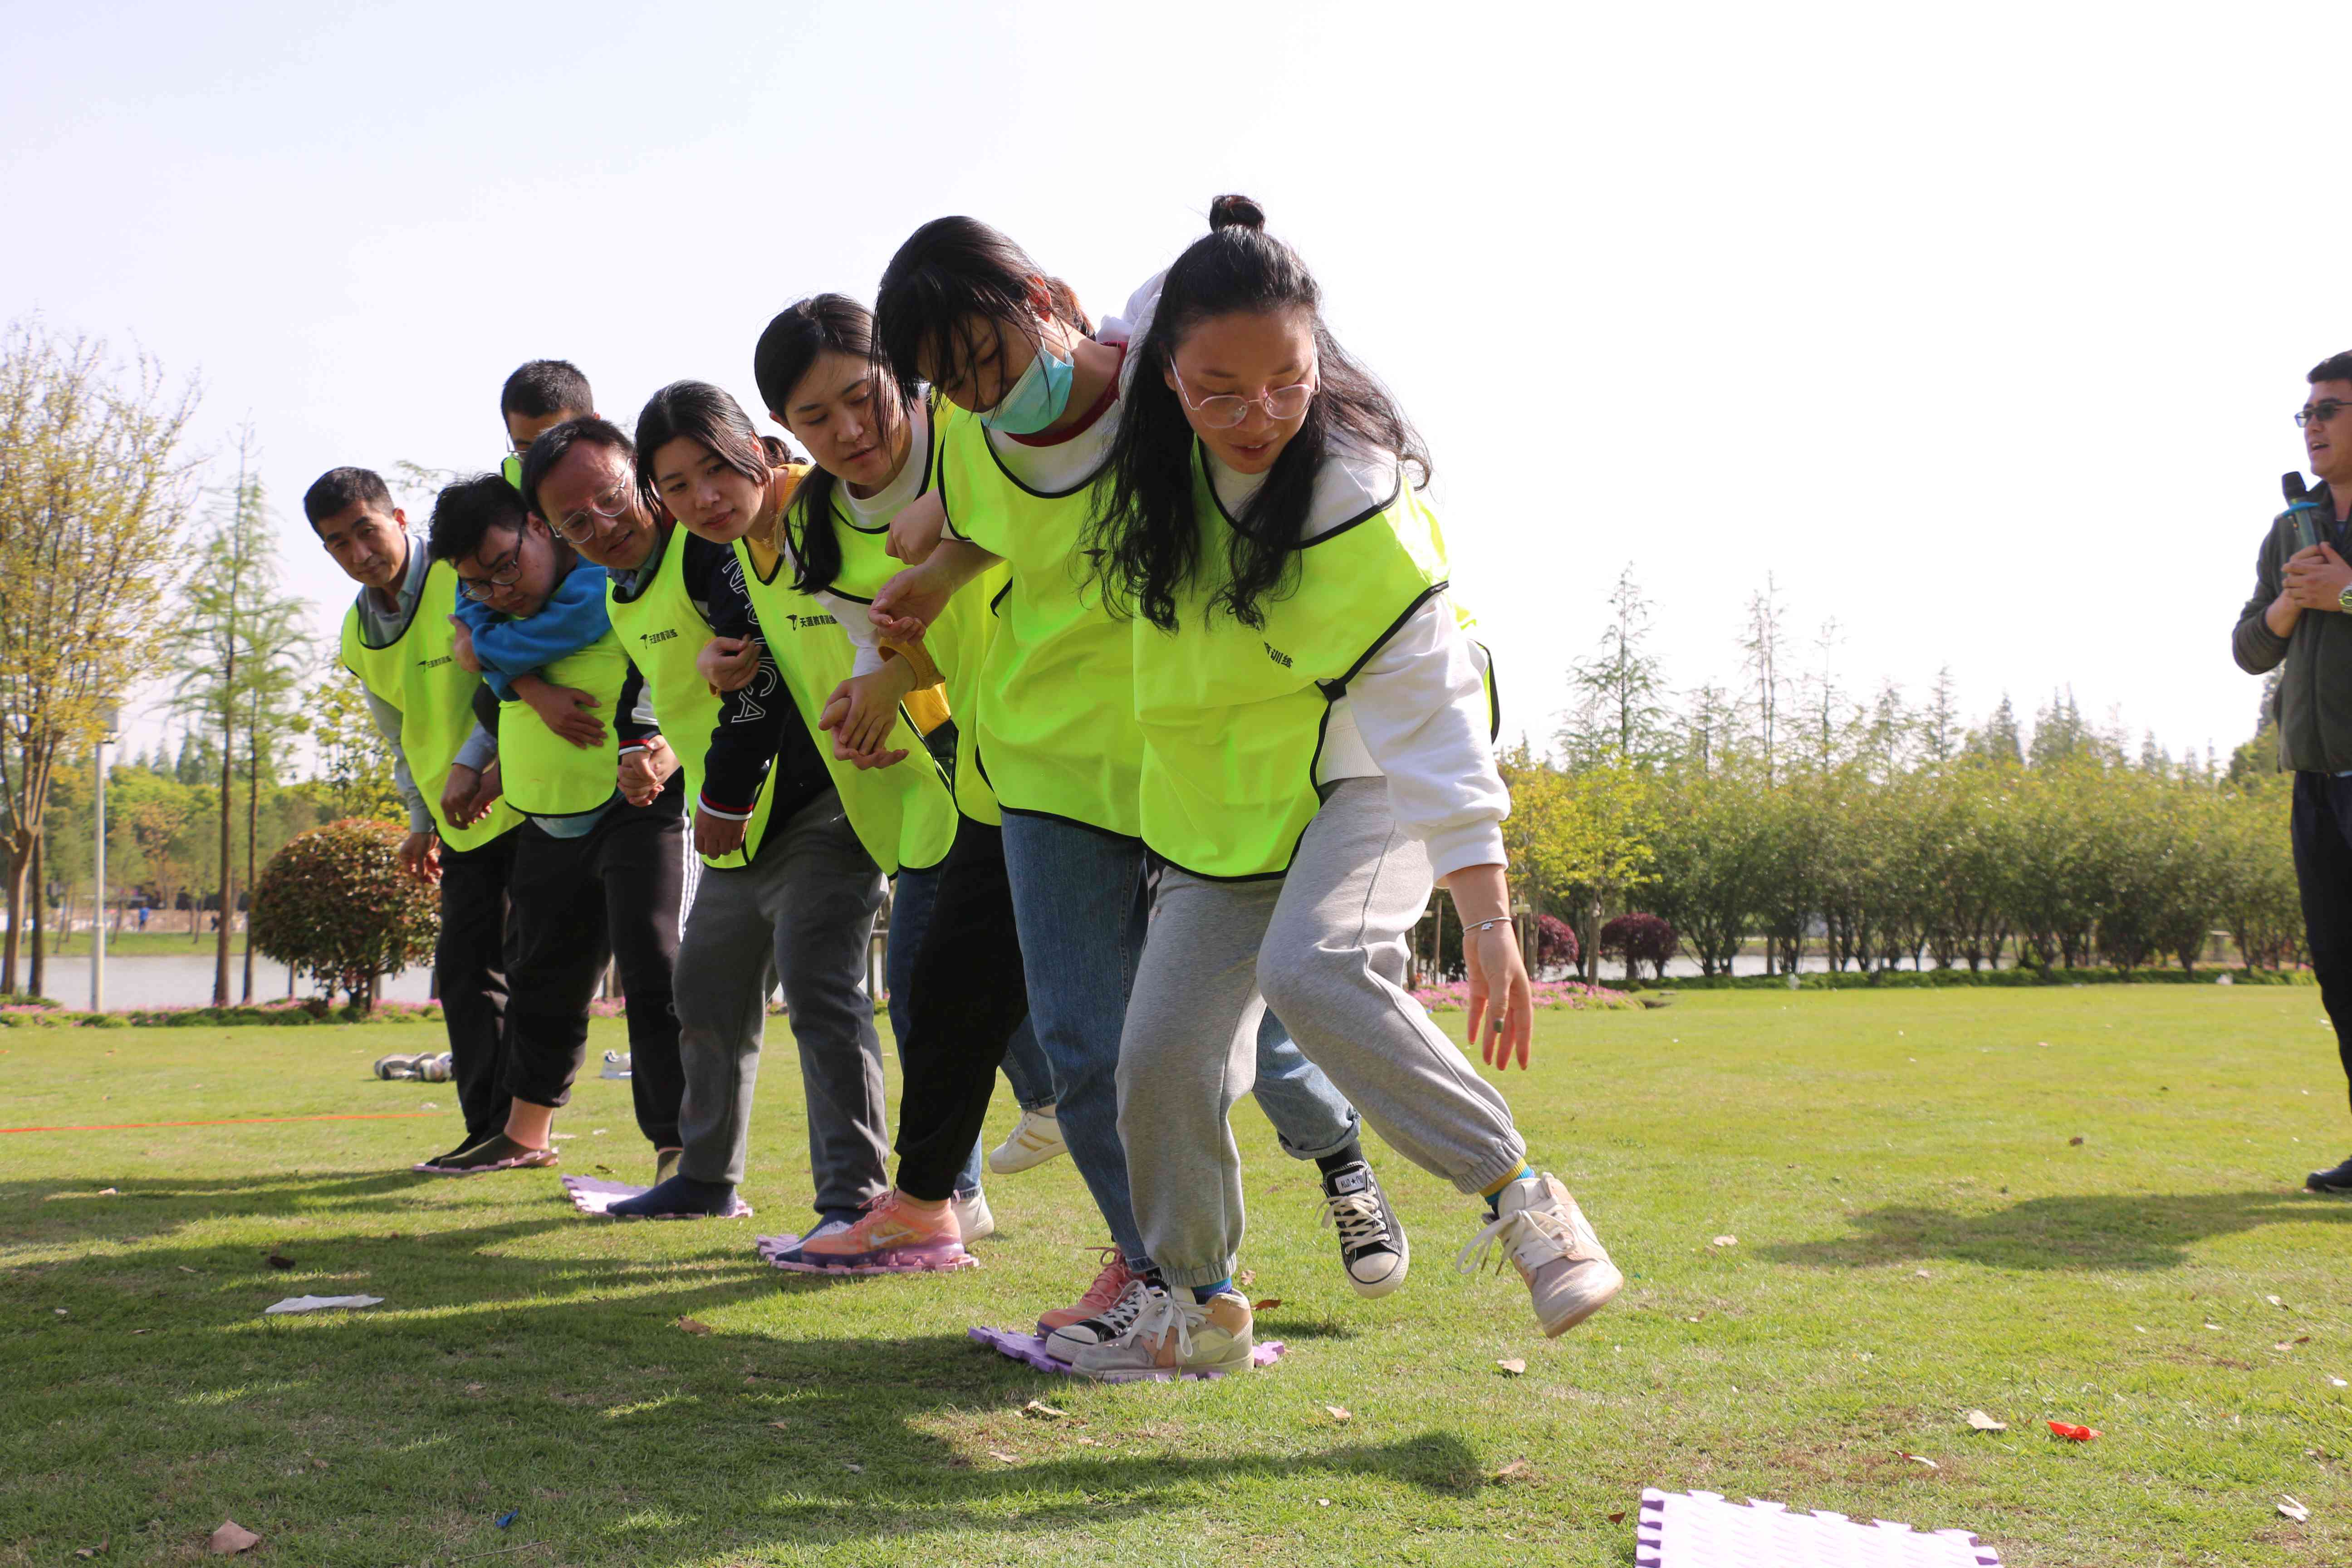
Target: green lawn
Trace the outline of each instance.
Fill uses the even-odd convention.
[[[964,1275],[827,1283],[777,1275],[751,1256],[752,1234],[806,1224],[803,1137],[789,1058],[772,1066],[755,1141],[754,1222],[614,1226],[574,1217],[548,1172],[430,1182],[404,1168],[449,1141],[446,1118],[0,1136],[0,1564],[57,1564],[106,1540],[105,1561],[193,1562],[224,1517],[261,1533],[266,1560],[382,1568],[526,1546],[490,1564],[1632,1563],[1634,1500],[1646,1483],[1980,1531],[2011,1564],[2315,1564],[2352,1550],[2352,1206],[2298,1194],[2299,1173],[2352,1148],[2336,1056],[2308,988],[2108,987],[2040,991],[1690,994],[1665,1011],[1553,1018],[1511,1093],[1539,1154],[1578,1191],[1631,1280],[1618,1305],[1559,1342],[1537,1335],[1516,1277],[1459,1277],[1449,1265],[1477,1221],[1469,1204],[1392,1156],[1374,1155],[1417,1244],[1412,1284],[1382,1303],[1355,1300],[1314,1222],[1312,1171],[1281,1158],[1254,1108],[1236,1115],[1248,1165],[1260,1332],[1291,1347],[1274,1369],[1214,1384],[1104,1387],[1030,1373],[965,1342],[970,1323],[1017,1323],[1084,1281],[1097,1229],[1066,1161],[994,1185],[1002,1234]],[[373,1056],[432,1044],[427,1026],[0,1034],[0,1125],[447,1109],[448,1086],[373,1081]],[[625,1085],[589,1080],[562,1122],[567,1168],[646,1179]],[[265,1321],[265,1304],[302,1291],[386,1297],[363,1313]],[[2050,1416],[2103,1428],[2086,1447],[2053,1439]],[[2282,1491],[2312,1506],[2305,1526],[2273,1511]],[[2005,1434],[1969,1432],[1972,1406],[2009,1421]]]

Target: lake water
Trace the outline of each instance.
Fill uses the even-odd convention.
[[[108,956],[105,965],[105,1006],[110,1009],[208,1005],[212,997],[215,960],[207,952],[173,955]],[[45,993],[70,1008],[87,1008],[89,1001],[89,965],[88,958],[49,956],[46,961]],[[427,1001],[431,994],[431,967],[423,965],[385,979],[380,993],[383,999],[413,1002]],[[288,995],[289,973],[286,965],[257,957],[255,965],[255,1001],[282,999]],[[233,955],[230,977],[232,1001],[242,995],[243,955]],[[310,995],[311,987],[305,982],[296,994]]]

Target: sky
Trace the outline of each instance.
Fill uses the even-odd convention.
[[[2026,716],[2056,689],[2169,747],[2229,750],[2252,731],[2258,690],[2226,648],[2297,434],[2305,370],[2352,342],[2352,314],[2327,279],[2344,234],[2326,172],[2350,157],[2324,91],[2352,36],[2340,7],[1557,5],[892,4],[56,6],[0,0],[0,195],[15,232],[0,251],[0,313],[144,350],[204,386],[199,437],[234,468],[234,429],[250,422],[279,518],[288,586],[316,603],[325,647],[351,595],[301,520],[299,494],[330,466],[489,468],[502,453],[497,389],[525,358],[571,358],[625,426],[658,384],[690,376],[725,384],[756,415],[751,347],[776,309],[819,289],[869,297],[887,257],[919,223],[966,212],[1003,228],[1102,314],[1197,237],[1217,192],[1251,194],[1319,278],[1332,330],[1392,388],[1430,442],[1455,586],[1496,653],[1508,732],[1549,736],[1627,568],[1654,605],[1653,647],[1675,688],[1738,680],[1745,607],[1769,580],[1799,667],[1860,698],[1892,679],[1916,700],[1947,665],[1971,716],[2009,695]],[[162,733],[152,710],[131,725],[136,746]]]

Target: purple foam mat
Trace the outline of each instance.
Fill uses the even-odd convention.
[[[1641,1501],[1636,1546],[1636,1568],[2000,1568],[1998,1554],[1966,1530],[1916,1531],[1904,1523],[1882,1521],[1860,1523],[1834,1512],[1791,1512],[1781,1503],[1752,1500],[1741,1507],[1710,1492],[1670,1493],[1647,1488]]]
[[[761,1257],[772,1266],[782,1271],[835,1277],[947,1272],[980,1267],[980,1260],[966,1251],[954,1261],[944,1263],[905,1263],[872,1264],[851,1267],[834,1267],[789,1259],[782,1255],[799,1246],[803,1238],[794,1233],[755,1237],[755,1248]]]
[[[977,1325],[968,1331],[968,1338],[1008,1357],[1048,1373],[1075,1374],[1074,1367],[1052,1355],[1043,1336],[1034,1333]],[[1287,1350],[1284,1342],[1271,1341],[1255,1343],[1252,1355],[1252,1367],[1265,1367],[1280,1358]],[[1169,1381],[1179,1374],[1172,1372],[1130,1373],[1116,1381]],[[1189,1379],[1208,1379],[1224,1375],[1221,1372],[1197,1371],[1181,1374]]]
[[[625,1220],[641,1218],[683,1220],[713,1217],[734,1219],[751,1216],[752,1208],[738,1195],[732,1199],[730,1210],[724,1215],[667,1215],[647,1216],[610,1215],[609,1208],[613,1203],[638,1196],[650,1189],[614,1181],[567,1174],[560,1180],[575,1208],[584,1215]]]

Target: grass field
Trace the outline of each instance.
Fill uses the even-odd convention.
[[[965,1342],[973,1322],[1018,1323],[1084,1282],[1097,1228],[1066,1161],[992,1186],[1003,1233],[961,1276],[826,1283],[774,1274],[751,1254],[753,1234],[805,1226],[805,1159],[794,1076],[778,1060],[755,1129],[752,1222],[616,1226],[575,1217],[549,1172],[432,1182],[404,1168],[449,1142],[448,1118],[0,1135],[0,1564],[195,1560],[225,1517],[261,1534],[264,1560],[373,1568],[467,1558],[513,1564],[1633,1563],[1633,1504],[1645,1483],[1979,1531],[2011,1566],[2318,1563],[2352,1552],[2352,1206],[2297,1194],[2300,1173],[2352,1148],[2341,1077],[2309,989],[2110,987],[2019,992],[1688,995],[1665,1011],[1547,1018],[1533,1074],[1509,1089],[1538,1155],[1577,1190],[1631,1280],[1618,1305],[1559,1342],[1537,1335],[1516,1277],[1460,1277],[1449,1265],[1478,1221],[1467,1201],[1375,1150],[1416,1246],[1411,1285],[1383,1302],[1353,1298],[1315,1220],[1312,1169],[1282,1159],[1253,1107],[1236,1114],[1248,1165],[1259,1332],[1290,1346],[1275,1368],[1214,1384],[1104,1387],[1030,1373]],[[0,1036],[0,1123],[12,1126],[448,1109],[448,1087],[369,1079],[374,1055],[430,1046],[430,1028],[32,1033]],[[624,1085],[589,1079],[562,1122],[566,1169],[646,1179]],[[300,1292],[383,1295],[370,1311],[265,1321],[264,1305]],[[2053,1416],[2104,1430],[2087,1446],[2052,1438]],[[2007,1420],[2006,1433],[1970,1432],[1971,1407]],[[2311,1506],[2300,1526],[2274,1511],[2283,1492]]]

